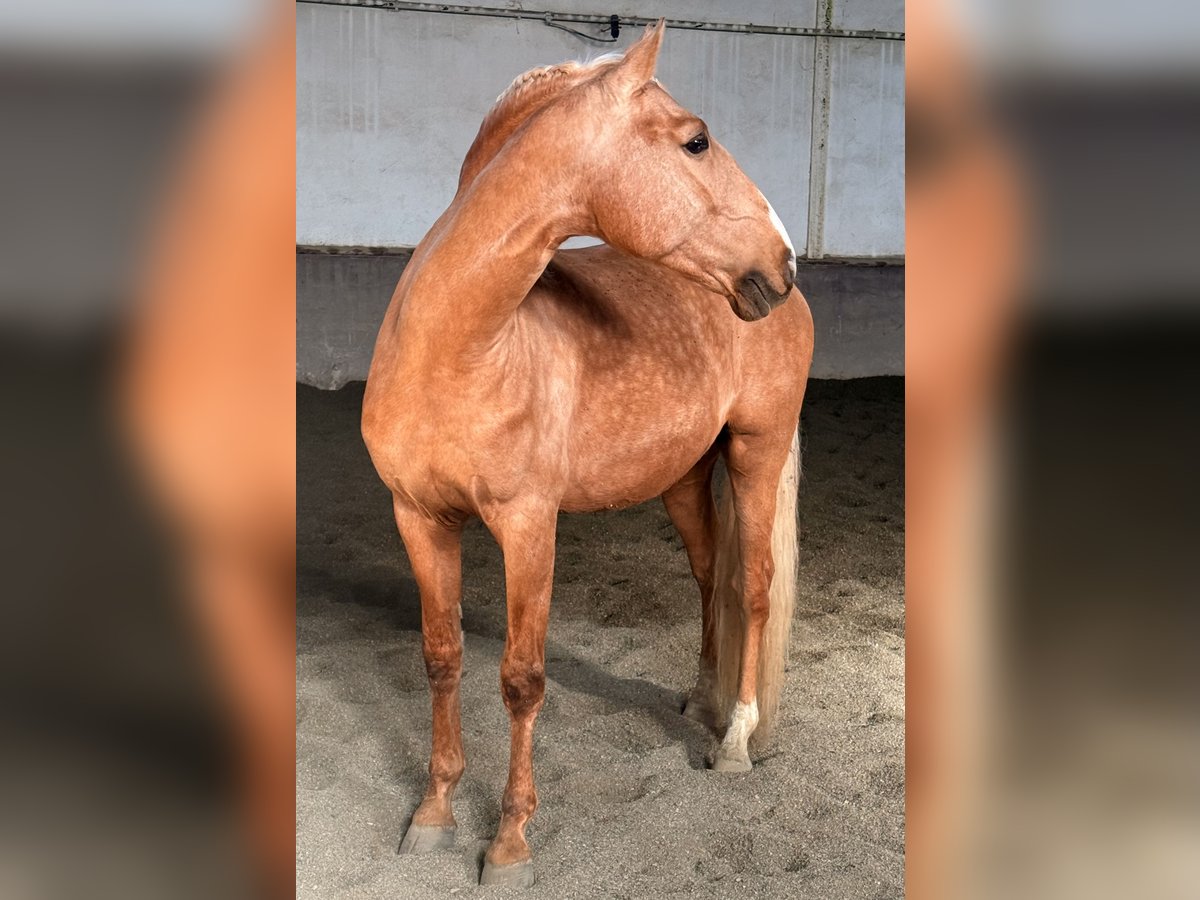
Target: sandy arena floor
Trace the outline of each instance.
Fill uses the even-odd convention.
[[[904,824],[903,382],[899,378],[811,383],[804,413],[800,598],[792,637],[790,670],[775,744],[746,776],[716,775],[703,767],[714,737],[678,712],[694,677],[699,635],[699,600],[681,544],[658,500],[619,513],[561,517],[554,597],[547,649],[547,698],[537,726],[534,763],[541,806],[528,829],[539,881],[522,898],[643,897],[895,898],[903,896]],[[497,674],[505,635],[501,558],[489,534],[475,522],[464,538],[464,673],[461,692],[467,770],[457,791],[458,849],[427,856],[398,856],[395,850],[425,787],[430,731],[429,695],[422,661],[419,601],[391,516],[388,495],[375,474],[357,431],[362,385],[331,393],[298,389],[297,878],[300,899],[508,896],[517,892],[476,885],[483,852],[498,822],[508,754],[508,725]]]

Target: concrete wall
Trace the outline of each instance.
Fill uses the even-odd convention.
[[[325,389],[334,389],[367,376],[377,330],[409,255],[409,250],[367,255],[304,251],[297,254],[297,377],[300,382]],[[835,262],[818,263],[800,262],[796,279],[812,310],[817,335],[812,374],[816,378],[850,378],[903,373],[904,273],[903,265]]]
[[[544,25],[539,19],[521,20],[299,3],[297,9],[297,244],[403,248],[416,244],[451,199],[462,158],[496,95],[518,74],[532,67],[626,47],[641,30],[625,27],[617,44],[600,46]],[[678,101],[702,116],[775,206],[802,256],[896,260],[904,251],[903,194],[903,42],[669,30],[657,74]],[[331,291],[301,254],[298,264],[300,380],[331,386],[366,374],[355,360],[370,352],[378,317],[361,318],[387,302],[394,284],[379,284],[369,302]],[[834,322],[817,319],[818,330],[840,328],[841,338],[819,342],[814,375],[899,374],[903,359],[902,291],[894,296],[898,275],[873,266],[851,280],[835,279],[817,290],[847,290],[872,278],[880,283],[861,296],[810,297],[815,309],[858,308],[855,321],[870,322],[856,343]],[[739,4],[710,0],[628,0],[601,6],[590,0],[548,0],[527,6],[566,12],[650,16],[805,27],[824,25],[825,0],[751,0]],[[829,24],[836,28],[903,31],[903,6],[899,0],[834,0]],[[380,276],[379,260],[351,263],[339,256],[337,275],[360,286]],[[308,328],[305,316],[314,316],[323,326]]]

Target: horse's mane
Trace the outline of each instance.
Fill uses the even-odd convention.
[[[543,109],[562,94],[611,68],[621,61],[623,54],[610,53],[585,63],[570,61],[555,65],[532,69],[520,75],[501,93],[481,124],[479,131],[464,160],[459,179],[459,190],[471,182],[475,177],[495,156],[515,131],[532,116]]]

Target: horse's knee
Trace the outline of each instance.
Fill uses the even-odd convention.
[[[460,750],[454,749],[453,751],[440,753],[435,752],[431,755],[429,769],[431,777],[437,781],[446,783],[457,784],[465,770],[465,758]]]
[[[532,783],[526,785],[511,787],[505,793],[502,799],[501,810],[503,815],[509,818],[527,820],[533,816],[538,805],[538,799],[536,791]]]
[[[431,686],[435,690],[444,690],[452,688],[460,682],[461,674],[462,651],[460,647],[443,647],[426,644],[424,648],[424,655],[426,670]]]
[[[506,707],[513,716],[519,718],[537,711],[540,707],[544,698],[545,686],[544,666],[539,663],[510,663],[502,666],[501,679],[502,693]]]

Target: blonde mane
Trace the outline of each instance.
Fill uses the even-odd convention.
[[[564,93],[608,70],[620,62],[624,54],[610,53],[584,63],[573,61],[532,69],[520,75],[501,93],[483,121],[475,139],[465,158],[460,174],[459,189],[469,184],[500,150],[516,130],[526,121]]]

